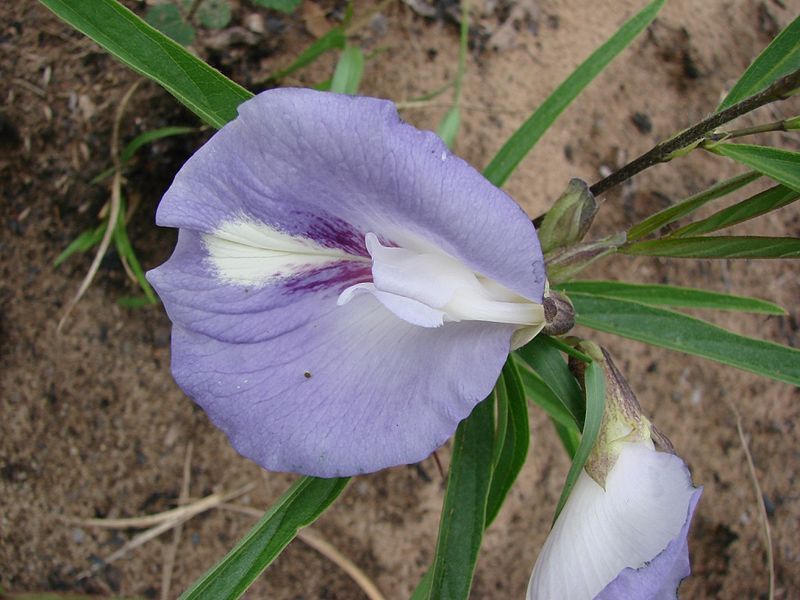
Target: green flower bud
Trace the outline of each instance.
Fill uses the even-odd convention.
[[[597,204],[586,183],[579,179],[574,178],[570,181],[566,190],[562,195],[547,212],[538,230],[538,235],[543,252],[547,253],[557,248],[569,246],[581,241],[586,234],[598,209]]]

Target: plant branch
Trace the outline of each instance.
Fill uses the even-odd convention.
[[[600,195],[644,170],[655,165],[669,160],[677,155],[683,150],[690,149],[706,135],[727,122],[769,103],[787,98],[800,87],[800,68],[776,81],[762,91],[720,112],[716,113],[665,141],[660,143],[628,164],[591,186],[590,190],[595,197]]]

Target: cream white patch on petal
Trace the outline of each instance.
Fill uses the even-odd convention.
[[[301,236],[293,236],[245,216],[241,216],[222,223],[213,234],[203,235],[203,241],[208,253],[208,258],[218,278],[225,283],[260,287],[272,281],[286,278],[306,270],[342,260],[367,262],[364,257],[355,256],[338,249],[321,246],[312,240]]]
[[[627,443],[607,477],[605,490],[583,471],[548,537],[535,565],[528,588],[528,600],[550,600],[554,598],[568,598],[572,600],[590,600],[598,594],[626,568],[639,569],[663,551],[672,540],[679,536],[686,520],[690,501],[694,492],[686,466],[679,458],[671,454],[657,452],[645,443]]]

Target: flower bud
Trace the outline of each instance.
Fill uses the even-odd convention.
[[[587,232],[598,209],[597,204],[587,184],[580,179],[574,178],[569,183],[567,189],[547,212],[538,231],[538,235],[543,251],[547,253],[557,248],[569,246],[581,241]]]

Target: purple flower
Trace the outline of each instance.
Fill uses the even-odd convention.
[[[584,468],[581,472],[539,555],[529,583],[528,600],[548,600],[559,598],[574,600],[660,600],[675,599],[678,585],[690,572],[687,537],[691,520],[703,489],[693,487],[690,474],[684,462],[672,452],[671,443],[645,417],[635,396],[608,353],[592,343],[584,341],[579,347],[604,368],[606,389],[605,410],[599,432]],[[654,440],[668,452],[656,452]],[[581,377],[582,364],[575,364]]]
[[[583,470],[541,551],[532,574],[528,590],[528,600],[549,600],[555,598],[568,598],[572,600],[674,600],[679,583],[690,574],[687,537],[691,520],[702,490],[692,487],[688,470],[683,462],[673,454],[658,452],[643,443],[624,443],[616,462],[608,474],[604,489]]]
[[[228,435],[238,451],[266,468],[326,477],[357,474],[421,460],[448,439],[457,425],[490,392],[511,347],[531,338],[542,328],[545,273],[539,243],[528,217],[510,198],[446,148],[439,138],[403,123],[389,101],[285,88],[263,93],[239,107],[239,117],[213,136],[182,168],[158,208],[157,224],[180,229],[173,257],[147,275],[161,297],[173,323],[172,370],[177,382]]]

